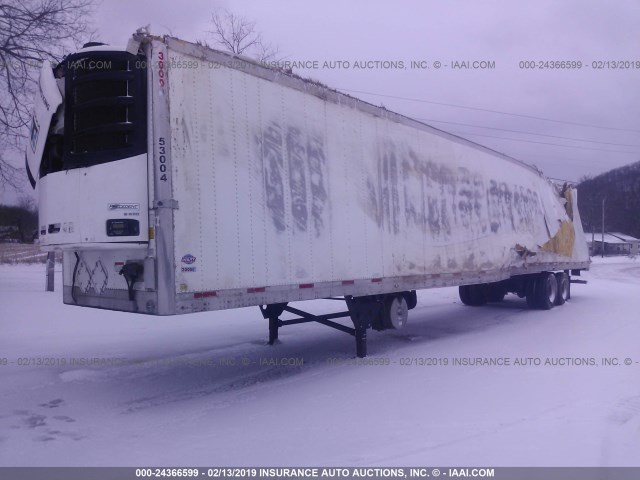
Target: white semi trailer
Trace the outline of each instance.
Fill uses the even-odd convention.
[[[54,67],[43,65],[26,159],[28,177],[39,190],[40,242],[43,248],[63,250],[64,303],[156,315],[169,315],[258,305],[269,323],[270,343],[275,342],[280,326],[314,320],[355,335],[358,356],[366,356],[366,329],[400,328],[416,303],[416,289],[458,285],[463,304],[476,305],[502,300],[508,291],[526,298],[530,307],[548,309],[570,298],[570,277],[589,267],[589,256],[577,208],[576,190],[556,187],[535,168],[493,150],[275,68],[270,68],[248,59],[173,38],[136,33],[124,49],[89,44]],[[347,312],[315,316],[289,306],[289,302],[336,297],[346,300]],[[338,317],[351,317],[353,328],[334,322]],[[292,321],[279,319],[284,310],[300,316]]]

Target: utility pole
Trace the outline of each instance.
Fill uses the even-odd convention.
[[[606,197],[603,197],[602,202],[602,241],[601,248],[602,246],[601,254],[601,258],[604,258],[604,243],[605,223],[605,205]]]

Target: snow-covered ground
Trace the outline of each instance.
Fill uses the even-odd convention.
[[[0,363],[0,416],[0,466],[289,465],[614,466],[640,466],[640,259],[596,259],[591,271],[583,276],[590,284],[573,286],[571,301],[548,312],[527,310],[525,300],[510,295],[503,303],[480,308],[463,307],[452,288],[419,292],[419,302],[405,331],[369,333],[369,359],[389,365],[329,364],[332,357],[353,363],[354,342],[352,337],[317,324],[287,326],[280,331],[281,344],[266,346],[267,323],[254,308],[168,317],[152,317],[62,305],[59,276],[56,293],[44,293],[44,265],[0,266]],[[453,366],[454,358],[508,359],[510,366]],[[339,302],[319,301],[298,305],[318,313],[342,308]],[[540,359],[541,365],[514,365],[516,360]],[[603,357],[616,357],[619,365],[603,366]],[[303,366],[276,365],[303,360]],[[548,358],[566,365],[543,365]],[[406,365],[423,361],[432,365]]]

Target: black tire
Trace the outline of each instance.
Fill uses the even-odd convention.
[[[486,285],[482,284],[477,285],[464,285],[459,287],[459,295],[461,300],[464,305],[471,306],[481,306],[486,304],[487,302]]]
[[[538,309],[538,296],[537,292],[538,288],[539,279],[536,275],[536,277],[532,277],[527,281],[526,290],[525,296],[526,296],[527,305],[529,309]]]
[[[487,295],[487,301],[491,303],[497,303],[503,301],[506,294],[506,291],[499,284],[496,283],[492,284],[488,284],[487,287],[488,288]]]
[[[557,284],[557,294],[555,302],[556,305],[563,305],[570,297],[570,280],[567,274],[563,272],[555,273]]]
[[[409,310],[414,309],[417,305],[417,294],[415,290],[411,290],[413,291],[407,291],[402,293],[402,294],[405,298]]]
[[[472,285],[471,291],[471,295],[473,306],[484,306],[487,302],[487,284],[478,284],[476,285]]]
[[[459,286],[459,296],[462,303],[467,306],[471,306],[471,298],[469,285],[461,285],[463,286]]]
[[[536,302],[539,309],[546,310],[550,310],[555,304],[558,293],[558,285],[556,277],[554,273],[544,272],[538,278],[536,284]]]

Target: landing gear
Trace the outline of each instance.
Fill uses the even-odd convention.
[[[367,330],[371,327],[376,330],[395,329],[401,328],[406,324],[409,310],[417,305],[417,297],[415,291],[390,294],[361,297],[344,296],[349,311],[340,312],[324,315],[316,315],[291,307],[286,303],[272,304],[259,306],[263,317],[269,321],[269,344],[273,345],[278,338],[279,328],[283,326],[311,322],[316,322],[344,332],[354,336],[356,343],[356,357],[363,358],[367,356]],[[332,321],[332,319],[350,317],[353,324],[353,328]],[[299,317],[284,321],[279,318],[286,311]]]
[[[271,304],[264,306],[259,307],[264,318],[269,320],[269,339],[268,344],[273,345],[278,338],[278,332],[281,320],[280,322],[279,318],[284,311],[287,305],[286,303],[281,303],[277,304]]]

